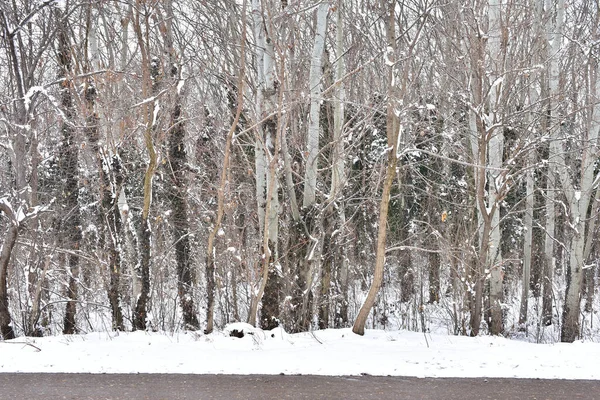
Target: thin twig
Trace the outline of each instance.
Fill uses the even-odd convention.
[[[14,342],[0,341],[0,343],[7,344],[21,344],[33,347],[34,348],[38,351],[36,352],[40,352],[42,351],[41,348],[38,347],[28,342]]]

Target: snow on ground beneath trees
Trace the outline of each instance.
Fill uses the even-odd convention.
[[[194,332],[183,332],[172,334],[143,332],[123,333],[92,333],[81,335],[34,338],[20,338],[0,343],[0,372],[129,373],[249,374],[380,375],[430,377],[504,377],[519,378],[600,379],[600,368],[596,367],[600,356],[600,344],[591,342],[536,344],[496,337],[484,336],[474,338],[420,333],[401,331],[367,330],[364,336],[355,335],[348,329],[329,329],[310,333],[288,334],[278,328],[271,331],[254,330],[242,338],[229,337],[229,331],[240,328],[248,330],[246,324],[236,324],[223,331],[207,335]]]

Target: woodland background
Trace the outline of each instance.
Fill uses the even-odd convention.
[[[359,334],[367,327],[445,331],[451,334],[525,336],[534,341],[572,341],[592,335],[598,320],[598,262],[600,87],[600,6],[597,0],[338,0],[326,1],[290,0],[206,1],[13,0],[0,2],[0,228],[3,235],[0,257],[0,331],[4,338],[106,330],[218,330],[231,321],[247,321],[268,330],[280,324],[289,332],[351,326]]]

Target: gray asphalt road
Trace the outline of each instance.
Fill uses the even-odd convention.
[[[249,376],[211,375],[160,375],[142,374],[134,375],[50,374],[0,374],[0,400],[68,399],[73,400],[149,400],[260,399],[341,399],[345,400],[362,399],[430,399],[434,400],[455,399],[465,400],[478,399],[530,399],[543,400],[600,399],[600,381],[571,381],[515,379],[429,379],[394,377],[375,377],[271,376],[257,375]]]

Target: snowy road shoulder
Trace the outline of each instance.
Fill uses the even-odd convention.
[[[191,332],[183,332],[172,335],[146,332],[120,333],[93,333],[82,335],[35,338],[22,338],[0,343],[0,372],[168,373],[215,374],[256,374],[379,375],[429,377],[487,377],[561,379],[600,379],[600,372],[596,364],[600,356],[600,344],[578,342],[571,344],[535,344],[496,337],[482,336],[476,338],[427,334],[404,331],[367,330],[364,337],[354,335],[350,329],[332,329],[310,333],[290,334],[277,329],[265,332],[258,330],[241,338],[230,337],[226,331],[207,335]]]

